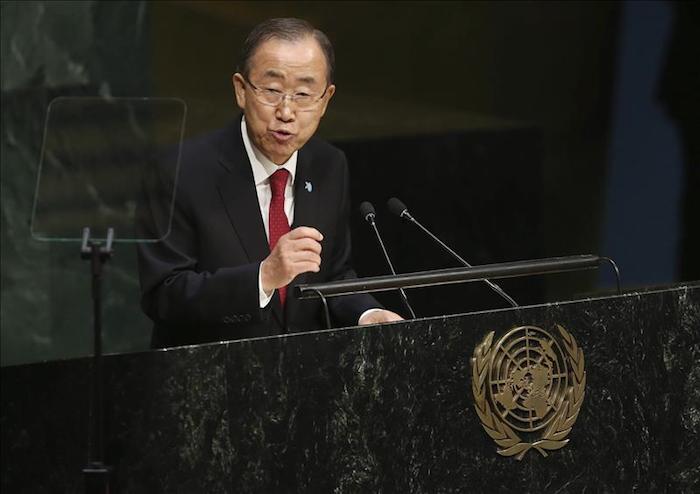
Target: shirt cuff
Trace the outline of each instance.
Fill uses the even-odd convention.
[[[258,271],[258,277],[259,299],[259,306],[261,309],[266,307],[270,302],[274,294],[274,290],[271,291],[269,295],[263,290],[262,285],[262,273],[261,275],[262,261]]]
[[[373,309],[369,309],[362,313],[358,319],[358,326],[360,321],[365,315],[375,311],[380,311],[383,309],[379,308],[371,308]]]

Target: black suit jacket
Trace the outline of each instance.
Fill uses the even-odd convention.
[[[142,308],[154,322],[152,347],[164,347],[262,336],[325,328],[320,300],[298,300],[294,295],[293,285],[351,278],[356,276],[349,264],[351,247],[348,221],[349,205],[349,184],[347,161],[342,151],[314,137],[299,151],[295,181],[295,209],[293,226],[313,226],[323,234],[321,272],[301,274],[291,283],[283,315],[277,291],[267,308],[259,309],[258,274],[259,264],[270,252],[259,207],[251,166],[243,144],[239,119],[226,128],[183,144],[171,232],[162,242],[139,245],[139,266],[142,294]],[[328,299],[334,325],[356,325],[360,315],[367,309],[380,306],[372,296],[359,295]]]

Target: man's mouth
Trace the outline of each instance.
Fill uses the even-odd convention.
[[[279,130],[272,130],[271,132],[275,139],[282,142],[287,141],[292,138],[294,134],[288,131],[281,129]]]

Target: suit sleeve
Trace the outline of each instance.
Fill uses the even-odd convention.
[[[177,195],[177,201],[174,208],[170,233],[162,240],[155,243],[145,243],[138,246],[139,271],[141,280],[141,304],[144,311],[155,323],[170,326],[235,324],[260,321],[263,311],[259,308],[258,291],[258,277],[259,263],[251,263],[230,267],[222,267],[212,271],[201,270],[199,265],[197,227],[186,190],[180,189]],[[165,211],[161,204],[147,200],[145,217],[151,225],[165,220],[169,212]]]
[[[351,236],[349,222],[350,205],[349,182],[349,172],[345,154],[341,152],[342,158],[342,194],[340,202],[340,211],[337,229],[337,237],[331,259],[332,272],[329,281],[354,279],[358,277],[351,265]],[[375,298],[368,294],[359,294],[330,298],[328,300],[330,309],[335,323],[345,326],[353,326],[358,324],[359,317],[367,310],[373,308],[382,308],[382,306]]]

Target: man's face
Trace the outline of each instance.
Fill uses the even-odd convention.
[[[250,61],[250,70],[248,81],[260,90],[279,91],[289,94],[310,94],[318,98],[326,90],[325,94],[319,102],[309,110],[299,111],[295,102],[286,97],[277,106],[270,106],[261,102],[259,96],[240,73],[233,74],[233,82],[237,103],[244,113],[249,136],[256,147],[275,164],[281,164],[287,161],[293,153],[304,145],[315,132],[335,90],[335,85],[328,86],[326,58],[314,37],[307,37],[301,40],[292,42],[274,39],[266,41],[257,48]]]

